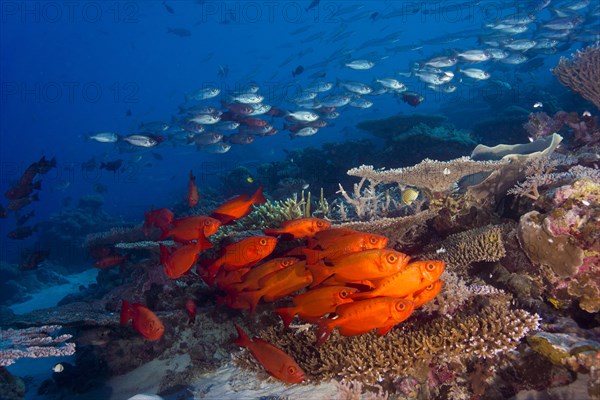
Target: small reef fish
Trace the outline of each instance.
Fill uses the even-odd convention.
[[[5,197],[10,200],[15,200],[20,199],[27,196],[33,192],[33,190],[41,190],[41,181],[39,180],[34,183],[19,183],[4,193]]]
[[[152,227],[156,227],[160,229],[164,232],[171,224],[174,218],[174,213],[167,208],[161,208],[156,210],[152,210],[148,212],[144,212],[145,220],[144,219],[143,230],[145,235],[148,236]]]
[[[195,322],[197,311],[197,309],[195,301],[191,299],[186,300],[185,308],[189,318],[188,324],[192,324]]]
[[[325,315],[334,312],[339,305],[354,301],[349,296],[357,292],[359,289],[343,286],[327,286],[314,289],[294,296],[293,299],[294,307],[280,308],[272,310],[282,318],[283,323],[286,328],[289,326],[295,315],[297,315],[302,319],[311,319],[323,317]]]
[[[131,320],[135,330],[148,340],[157,340],[161,338],[164,332],[164,326],[159,318],[149,309],[142,304],[136,303],[130,305],[127,300],[123,300],[120,315],[120,321],[121,325],[126,325]]]
[[[123,140],[133,146],[140,147],[148,148],[153,147],[159,144],[157,140],[149,136],[143,135],[130,135],[123,138]]]
[[[328,266],[322,263],[311,265],[307,264],[307,268],[312,272],[313,279],[312,288],[331,276],[334,275],[338,282],[350,282],[385,278],[396,274],[406,267],[410,258],[408,255],[389,249],[373,249],[350,254],[336,259],[333,266]]]
[[[424,101],[424,96],[414,92],[403,92],[401,96],[402,101],[414,107],[417,107],[420,103]]]
[[[216,97],[220,94],[220,89],[215,87],[208,87],[199,89],[185,96],[185,101],[188,102],[192,100],[200,101],[205,100]]]
[[[173,227],[163,229],[163,233],[159,239],[159,240],[163,240],[173,235],[173,239],[178,242],[185,243],[189,242],[198,238],[199,233],[206,237],[213,235],[221,225],[220,221],[207,216],[190,216],[172,222]]]
[[[318,232],[323,230],[330,229],[331,223],[322,219],[316,218],[301,218],[299,219],[284,221],[280,229],[264,229],[263,231],[266,235],[273,236],[282,236],[282,238],[293,240],[294,239],[299,239],[313,236]]]
[[[402,202],[406,205],[410,205],[418,198],[419,194],[418,190],[412,189],[408,189],[403,192],[401,196]]]
[[[6,208],[10,211],[17,211],[25,207],[35,201],[39,201],[39,198],[37,193],[33,194],[34,195],[13,200],[9,203],[8,204]]]
[[[191,269],[198,259],[198,253],[212,247],[212,243],[207,240],[200,232],[197,235],[197,241],[194,243],[187,244],[169,252],[169,251],[164,245],[160,244],[160,263],[165,265],[164,271],[167,276],[172,279],[176,279],[186,274]]]
[[[128,261],[128,257],[120,255],[108,255],[98,260],[94,263],[94,267],[101,269],[105,269],[110,268],[117,266],[122,265]]]
[[[111,171],[115,173],[120,169],[123,163],[123,159],[117,159],[119,160],[105,162],[101,162],[99,169],[105,169],[109,171]]]
[[[235,344],[248,349],[256,360],[261,364],[270,375],[284,382],[293,384],[302,383],[305,379],[305,373],[289,355],[277,347],[259,338],[252,339],[236,324],[235,326],[239,337],[235,340]]]
[[[251,211],[253,205],[266,203],[266,200],[262,192],[263,188],[259,187],[252,197],[248,197],[248,195],[244,194],[227,201],[216,208],[210,215],[212,217],[221,221],[223,225],[230,223],[235,220],[247,216]]]
[[[191,208],[195,207],[198,203],[199,199],[199,196],[198,189],[195,182],[195,177],[193,174],[192,170],[190,170],[189,175],[188,191],[186,199],[189,207]]]
[[[425,260],[419,261],[411,262],[398,272],[387,277],[374,282],[375,289],[365,292],[353,294],[351,297],[355,300],[365,299],[384,296],[399,298],[403,298],[423,289],[438,280],[445,268],[445,262],[438,260]]]
[[[358,70],[367,70],[373,68],[375,64],[374,62],[367,60],[362,59],[360,60],[354,60],[348,63],[343,64],[351,69]]]
[[[8,233],[7,237],[14,240],[21,240],[26,238],[30,236],[35,232],[37,231],[37,226],[22,226],[13,230]]]
[[[414,309],[414,303],[405,299],[396,299],[388,297],[379,297],[371,299],[343,304],[337,307],[335,311],[338,318],[334,319],[322,319],[318,321],[318,333],[317,331],[318,344],[324,343],[332,331],[337,327],[341,335],[348,336],[354,336],[369,332],[374,329],[377,329],[377,335],[385,335],[395,325],[407,319],[412,313]]]
[[[232,271],[241,268],[254,265],[272,253],[277,243],[277,239],[269,236],[253,236],[226,246],[221,250],[221,257],[213,261],[207,268],[209,277],[215,276],[219,269],[223,268],[228,271]]]

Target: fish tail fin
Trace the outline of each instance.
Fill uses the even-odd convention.
[[[206,271],[207,271],[207,275],[211,280],[215,277],[219,270],[222,266],[222,263],[218,261],[220,260],[215,260],[214,262],[207,266]]]
[[[195,176],[193,175],[193,171],[191,170],[190,169],[189,176],[190,181],[195,183]]]
[[[253,315],[259,302],[263,295],[263,291],[259,289],[260,290],[249,291],[240,293],[235,296],[240,298],[248,303],[250,312],[250,315]]]
[[[296,313],[295,308],[291,307],[287,308],[279,308],[272,311],[280,316],[285,327],[288,328],[292,321]]]
[[[321,345],[322,344],[327,340],[331,333],[333,329],[331,325],[330,320],[326,318],[321,318],[316,322],[318,327],[317,334],[316,333],[317,341],[317,345]]]
[[[170,230],[166,228],[161,226],[162,227],[158,227],[161,229],[162,233],[158,240],[164,240],[171,235]]]
[[[261,185],[254,194],[251,200],[253,204],[262,204],[266,203],[266,199],[264,196],[263,192],[263,188]]]
[[[327,266],[326,266],[321,263],[311,265],[307,264],[306,267],[312,275],[313,279],[310,287],[312,288],[318,285],[324,281],[332,275],[330,271]]]
[[[238,334],[238,338],[234,341],[235,344],[241,347],[248,347],[251,345],[252,341],[250,338],[243,330],[239,325],[235,324],[234,325]]]
[[[263,233],[268,236],[278,236],[280,232],[279,231],[278,229],[270,228],[266,228],[268,229],[263,229]]]
[[[197,241],[198,251],[199,252],[209,249],[213,247],[213,244],[209,241],[207,239],[202,230],[201,229],[199,237]]]
[[[127,300],[123,300],[120,315],[120,324],[122,325],[126,325],[133,317],[133,310],[131,306]]]
[[[167,247],[162,244],[159,244],[160,254],[160,264],[165,264],[168,258],[169,254]]]

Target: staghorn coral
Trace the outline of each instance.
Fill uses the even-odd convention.
[[[499,260],[504,257],[506,253],[503,241],[503,226],[488,225],[483,227],[470,230],[451,235],[441,242],[429,246],[425,249],[425,253],[420,257],[423,259],[440,259],[445,261],[448,269],[451,271],[460,271],[469,267],[472,263],[484,261],[490,262]]]
[[[60,325],[44,325],[44,326],[21,329],[14,329],[0,330],[0,367],[5,367],[13,364],[17,359],[24,358],[42,358],[56,356],[65,356],[74,355],[76,346],[75,343],[66,342],[73,337],[68,334],[53,336],[52,333],[62,328]]]
[[[396,169],[384,170],[376,170],[371,166],[364,165],[352,169],[347,172],[349,176],[356,176],[378,182],[385,183],[399,183],[424,189],[434,192],[449,192],[454,184],[459,180],[466,176],[484,172],[496,171],[509,162],[505,160],[495,161],[477,161],[473,160],[469,157],[463,157],[444,162],[427,159],[414,166]]]
[[[410,375],[425,379],[431,363],[446,365],[450,363],[465,363],[479,359],[492,358],[504,352],[513,350],[530,331],[538,329],[539,317],[519,309],[510,309],[506,297],[500,295],[496,301],[484,302],[475,314],[470,310],[456,314],[453,319],[415,319],[401,324],[384,336],[377,336],[372,333],[354,337],[344,337],[335,332],[325,344],[319,347],[315,346],[316,338],[313,331],[292,331],[272,326],[261,330],[259,336],[281,348],[293,357],[313,381],[323,381],[334,378],[360,381],[365,384],[390,383],[385,381],[404,375]]]
[[[553,73],[556,75],[561,83],[591,102],[595,104],[598,109],[600,109],[600,44],[595,44],[578,51],[569,59],[561,57],[557,66],[553,69]]]

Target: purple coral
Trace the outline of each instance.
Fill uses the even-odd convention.
[[[552,118],[544,112],[530,113],[528,117],[528,122],[523,125],[529,136],[533,140],[535,140],[547,137],[560,130],[564,124],[566,119],[567,113],[561,111],[557,112]]]

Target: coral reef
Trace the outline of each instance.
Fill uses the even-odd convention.
[[[424,253],[421,257],[425,259],[435,258],[444,260],[446,262],[447,270],[459,272],[466,270],[472,263],[484,261],[489,262],[497,261],[504,257],[506,253],[503,243],[503,230],[502,226],[489,225],[479,228],[477,228],[451,235],[439,243],[433,244],[424,249]]]
[[[386,139],[392,139],[411,130],[414,127],[421,124],[430,128],[436,128],[441,126],[446,121],[446,117],[440,115],[418,114],[414,114],[410,115],[396,115],[385,119],[364,121],[358,124],[357,127],[367,131],[375,136]]]
[[[11,264],[0,263],[0,276],[2,276],[0,283],[0,304],[11,304],[26,301],[33,294],[44,288],[56,285],[64,284],[68,282],[59,272],[64,268],[48,263],[43,268],[39,268],[29,271],[21,271],[17,265]]]
[[[352,169],[347,172],[349,176],[356,176],[377,182],[388,183],[399,183],[424,189],[434,192],[449,192],[457,181],[466,176],[483,172],[488,172],[500,169],[508,161],[476,161],[468,157],[462,157],[454,160],[444,162],[426,159],[415,166],[396,169],[384,170],[376,170],[371,166],[364,165]]]
[[[454,365],[454,374],[459,375],[468,363],[499,356],[516,348],[520,340],[530,332],[538,329],[539,317],[523,310],[510,308],[506,297],[499,295],[481,297],[470,305],[478,309],[477,314],[470,310],[458,312],[452,319],[412,319],[400,325],[384,336],[370,334],[354,337],[343,337],[336,333],[331,336],[330,341],[319,347],[315,345],[315,334],[309,330],[290,331],[277,327],[269,327],[260,331],[259,336],[283,349],[295,359],[313,381],[321,381],[333,378],[356,380],[366,384],[380,383],[384,388],[392,386],[394,380],[411,377],[424,384],[432,370],[442,370],[445,366]]]
[[[64,334],[53,337],[52,333],[63,328],[58,325],[44,325],[44,326],[22,329],[14,329],[0,330],[0,367],[5,367],[11,365],[21,358],[42,358],[54,356],[68,356],[74,354],[76,346],[73,342],[66,342],[73,337],[69,334]]]
[[[600,44],[589,46],[582,50],[580,50],[573,54],[571,60],[561,56],[558,64],[552,71],[558,78],[561,83],[591,102],[600,110]]]
[[[51,249],[50,259],[56,263],[67,267],[70,272],[78,272],[82,270],[82,266],[86,266],[87,252],[83,246],[83,239],[90,233],[109,230],[116,225],[123,225],[123,220],[111,217],[102,210],[103,198],[97,195],[90,196],[84,196],[80,199],[77,207],[63,210],[59,213],[53,215],[46,221],[39,223],[39,238],[34,248]]]

